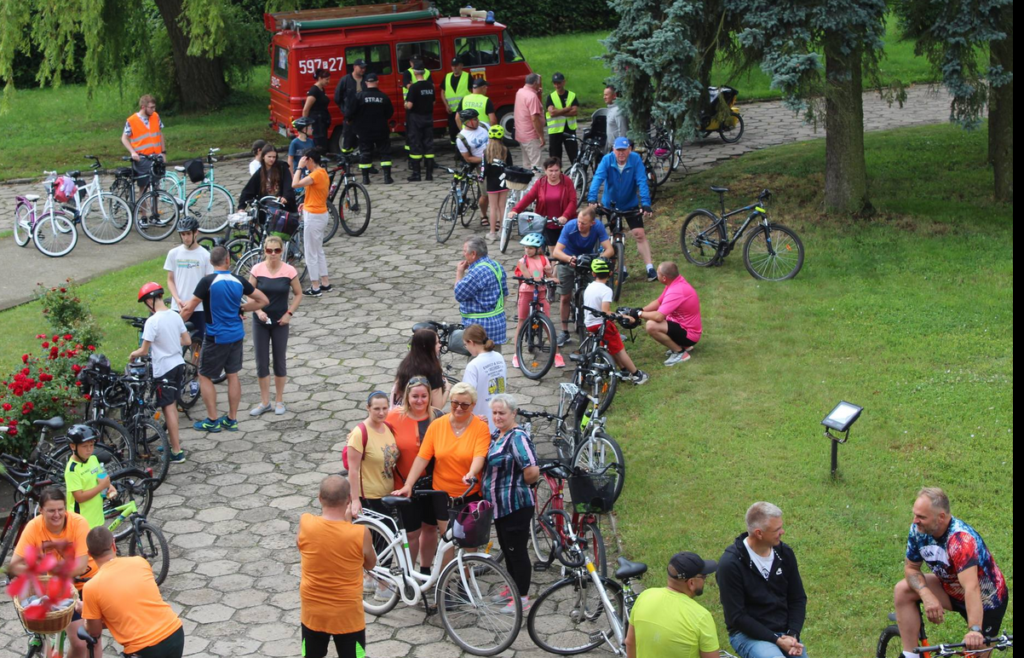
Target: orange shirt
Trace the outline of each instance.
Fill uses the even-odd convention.
[[[181,627],[182,623],[169,604],[164,601],[154,579],[152,567],[144,557],[115,557],[103,565],[98,574],[84,585],[82,617],[87,620],[102,620],[116,641],[124,646],[124,652],[129,655],[154,646],[167,639]]]
[[[66,514],[66,522],[62,532],[55,535],[49,532],[42,516],[37,516],[28,522],[15,548],[14,554],[24,558],[26,547],[33,546],[45,552],[49,552],[58,557],[62,556],[62,551],[56,547],[50,546],[51,542],[68,542],[74,545],[76,559],[87,554],[86,537],[89,531],[89,525],[85,518],[69,510]],[[79,577],[90,578],[96,573],[96,565],[90,556],[88,562],[89,570]],[[74,583],[77,590],[82,591],[83,583]]]
[[[307,187],[304,199],[304,211],[315,214],[322,214],[328,212],[326,202],[329,190],[330,182],[329,176],[323,168],[319,168],[309,175],[313,179],[313,183]]]
[[[332,521],[308,513],[301,516],[297,542],[301,557],[301,579],[300,583],[301,623],[311,630],[333,634],[351,633],[366,629],[362,597],[363,575],[363,543],[368,530],[346,521]]]
[[[475,416],[461,436],[456,437],[451,426],[451,414],[447,414],[435,420],[429,427],[419,451],[418,456],[427,460],[436,457],[433,479],[433,489],[444,491],[452,497],[461,496],[467,487],[462,481],[463,476],[469,472],[474,457],[487,457],[490,441],[490,433],[488,423]],[[478,481],[470,493],[480,493],[481,489]]]
[[[422,443],[422,439],[419,435],[419,422],[406,416],[401,408],[395,408],[390,411],[386,420],[395,430],[395,436],[400,455],[396,468],[394,481],[396,490],[405,485],[404,477],[408,475]],[[440,413],[431,408],[429,417],[433,418],[433,413]]]

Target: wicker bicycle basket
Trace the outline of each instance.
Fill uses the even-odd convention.
[[[71,622],[79,597],[78,591],[72,587],[72,597],[73,601],[67,608],[48,612],[42,620],[27,620],[24,616],[24,608],[18,598],[14,597],[14,603],[18,616],[26,630],[31,633],[48,634],[56,634],[66,629]],[[50,577],[42,575],[39,579],[44,590]]]
[[[510,165],[505,167],[504,174],[505,185],[510,189],[522,191],[528,189],[533,177],[533,173],[527,169]]]

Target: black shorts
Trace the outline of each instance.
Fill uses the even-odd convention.
[[[357,658],[365,655],[364,651],[366,646],[365,630],[344,634],[333,634],[308,629],[305,625],[301,625],[301,657],[306,658],[322,658],[326,656],[329,642],[333,638],[336,650],[339,658]]]
[[[449,510],[451,509],[449,505],[449,499],[444,496],[436,495],[431,497],[432,502],[436,519],[447,523],[449,519]],[[472,502],[480,501],[483,497],[479,494],[471,494],[464,499],[464,504]]]
[[[184,371],[184,363],[173,368],[157,379],[156,394],[156,401],[157,407],[162,408],[176,404],[183,379]],[[159,380],[166,380],[166,385]]]
[[[997,635],[1000,630],[1002,621],[1007,610],[1009,597],[1006,598],[1001,607],[993,609],[983,609],[982,634],[987,637],[993,637]],[[967,621],[967,610],[964,603],[951,598],[952,610],[958,613]]]
[[[229,375],[238,373],[242,369],[243,353],[243,340],[222,344],[215,343],[213,338],[207,334],[204,340],[201,352],[199,374],[210,379],[218,377],[223,372]]]
[[[419,531],[423,524],[437,526],[437,517],[433,502],[430,497],[414,497],[409,505],[405,505],[398,508],[401,516],[402,522],[407,532]]]
[[[696,344],[695,341],[690,340],[687,335],[687,331],[680,325],[670,320],[666,320],[668,328],[667,334],[672,341],[684,349],[692,346]]]
[[[635,213],[628,213],[623,216],[626,221],[628,228],[632,230],[635,229],[644,229],[644,221],[642,212],[637,212]]]
[[[179,627],[177,630],[165,639],[155,645],[145,648],[134,654],[130,654],[130,658],[182,658],[184,649],[185,637],[183,627]]]

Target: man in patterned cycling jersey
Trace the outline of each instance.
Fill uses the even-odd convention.
[[[896,613],[905,656],[911,658],[917,655],[912,651],[918,644],[920,621],[917,606],[923,604],[925,615],[932,623],[942,623],[945,610],[952,610],[964,617],[970,629],[962,641],[970,651],[984,648],[984,638],[997,635],[1008,604],[1008,591],[1005,580],[979,533],[964,521],[951,516],[949,499],[941,488],[925,487],[919,492],[913,507],[913,522],[908,536],[904,579],[896,585],[894,593]],[[924,574],[921,570],[922,562],[926,562],[932,573]]]

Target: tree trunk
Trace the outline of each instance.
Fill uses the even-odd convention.
[[[989,102],[989,159],[994,169],[994,195],[997,200],[1013,202],[1013,85],[1012,77],[1010,83],[991,88]],[[1003,40],[990,43],[990,62],[992,67],[1002,67],[1004,74],[1013,74],[1013,27],[1012,4],[1001,7],[1000,23],[1007,36]]]
[[[864,144],[861,49],[848,54],[842,54],[837,38],[825,42],[826,65],[825,118],[826,142],[825,197],[825,211],[849,214],[870,215],[874,210],[868,198]]]
[[[183,0],[154,0],[169,34],[175,70],[175,80],[182,108],[186,110],[214,109],[220,105],[230,92],[225,80],[221,58],[208,58],[189,55],[190,38],[183,30],[180,23],[183,13]]]

